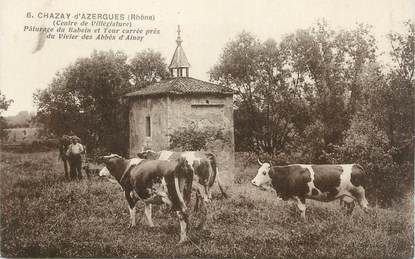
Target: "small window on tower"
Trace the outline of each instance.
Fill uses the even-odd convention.
[[[206,104],[209,104],[209,100],[206,100]]]
[[[146,129],[145,129],[146,131],[146,135],[147,137],[151,137],[151,121],[150,116],[146,116],[146,123],[145,121],[146,126],[145,124]]]

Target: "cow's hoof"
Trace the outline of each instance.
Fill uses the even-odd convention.
[[[136,225],[130,224],[129,223],[128,229],[134,228]]]

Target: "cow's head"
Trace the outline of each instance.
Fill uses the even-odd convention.
[[[124,158],[119,155],[115,154],[111,154],[109,155],[100,157],[98,161],[101,163],[104,163],[107,169],[111,172],[115,171],[121,162],[122,163],[124,160]]]
[[[152,150],[147,150],[139,153],[137,153],[137,157],[142,158],[140,159],[157,160],[160,154],[158,153],[160,152],[156,152]]]
[[[103,167],[99,172],[99,176],[102,177],[106,177],[110,176],[110,174],[109,170],[105,167]]]
[[[261,167],[259,168],[256,177],[250,182],[254,185],[260,187],[265,184],[269,183],[271,180],[270,175],[269,177],[269,172],[271,168],[271,165],[268,163],[262,163],[259,159],[258,162],[259,163]]]

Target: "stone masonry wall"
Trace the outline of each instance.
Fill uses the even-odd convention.
[[[132,102],[129,115],[130,131],[130,144],[129,153],[130,157],[134,157],[136,153],[141,152],[145,148],[149,148],[156,150],[168,149],[167,116],[167,97],[156,97],[154,98],[140,98]],[[150,115],[151,127],[151,137],[146,137],[146,117]]]
[[[222,130],[228,142],[218,140],[208,146],[208,151],[212,152],[217,156],[218,166],[222,180],[226,185],[230,185],[233,180],[234,156],[234,140],[233,117],[233,100],[232,96],[224,97],[220,97],[212,95],[205,95],[201,96],[189,96],[185,97],[181,96],[170,96],[168,100],[168,131],[170,134],[177,129],[190,126],[194,126],[198,129],[209,127],[214,127]]]
[[[129,153],[130,157],[134,157],[136,153],[140,152],[145,148],[150,148],[157,151],[169,149],[169,139],[168,135],[178,129],[193,126],[199,129],[210,127],[221,129],[228,141],[217,140],[208,145],[207,151],[211,151],[217,156],[220,178],[224,185],[230,185],[233,180],[234,156],[234,140],[233,117],[233,100],[232,96],[220,97],[214,95],[192,96],[176,96],[165,97],[152,97],[135,99],[131,104],[130,113],[130,146]],[[145,133],[145,124],[146,116],[150,116],[151,120],[151,137],[146,137]]]

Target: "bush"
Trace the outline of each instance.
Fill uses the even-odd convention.
[[[170,140],[170,149],[189,150],[197,151],[198,150],[206,150],[209,143],[213,143],[216,140],[222,140],[226,143],[228,141],[223,132],[223,130],[210,127],[208,128],[198,129],[194,126],[188,126],[190,127],[185,127],[177,129],[171,134],[169,134]]]
[[[346,132],[346,136],[344,144],[339,146],[331,146],[331,153],[325,153],[326,159],[332,163],[358,163],[364,167],[368,175],[367,194],[369,200],[373,203],[383,206],[389,206],[405,197],[408,192],[413,192],[413,162],[395,162],[393,158],[394,152],[394,148],[390,148],[390,144],[387,135],[370,121],[356,116],[353,120],[350,129]]]

